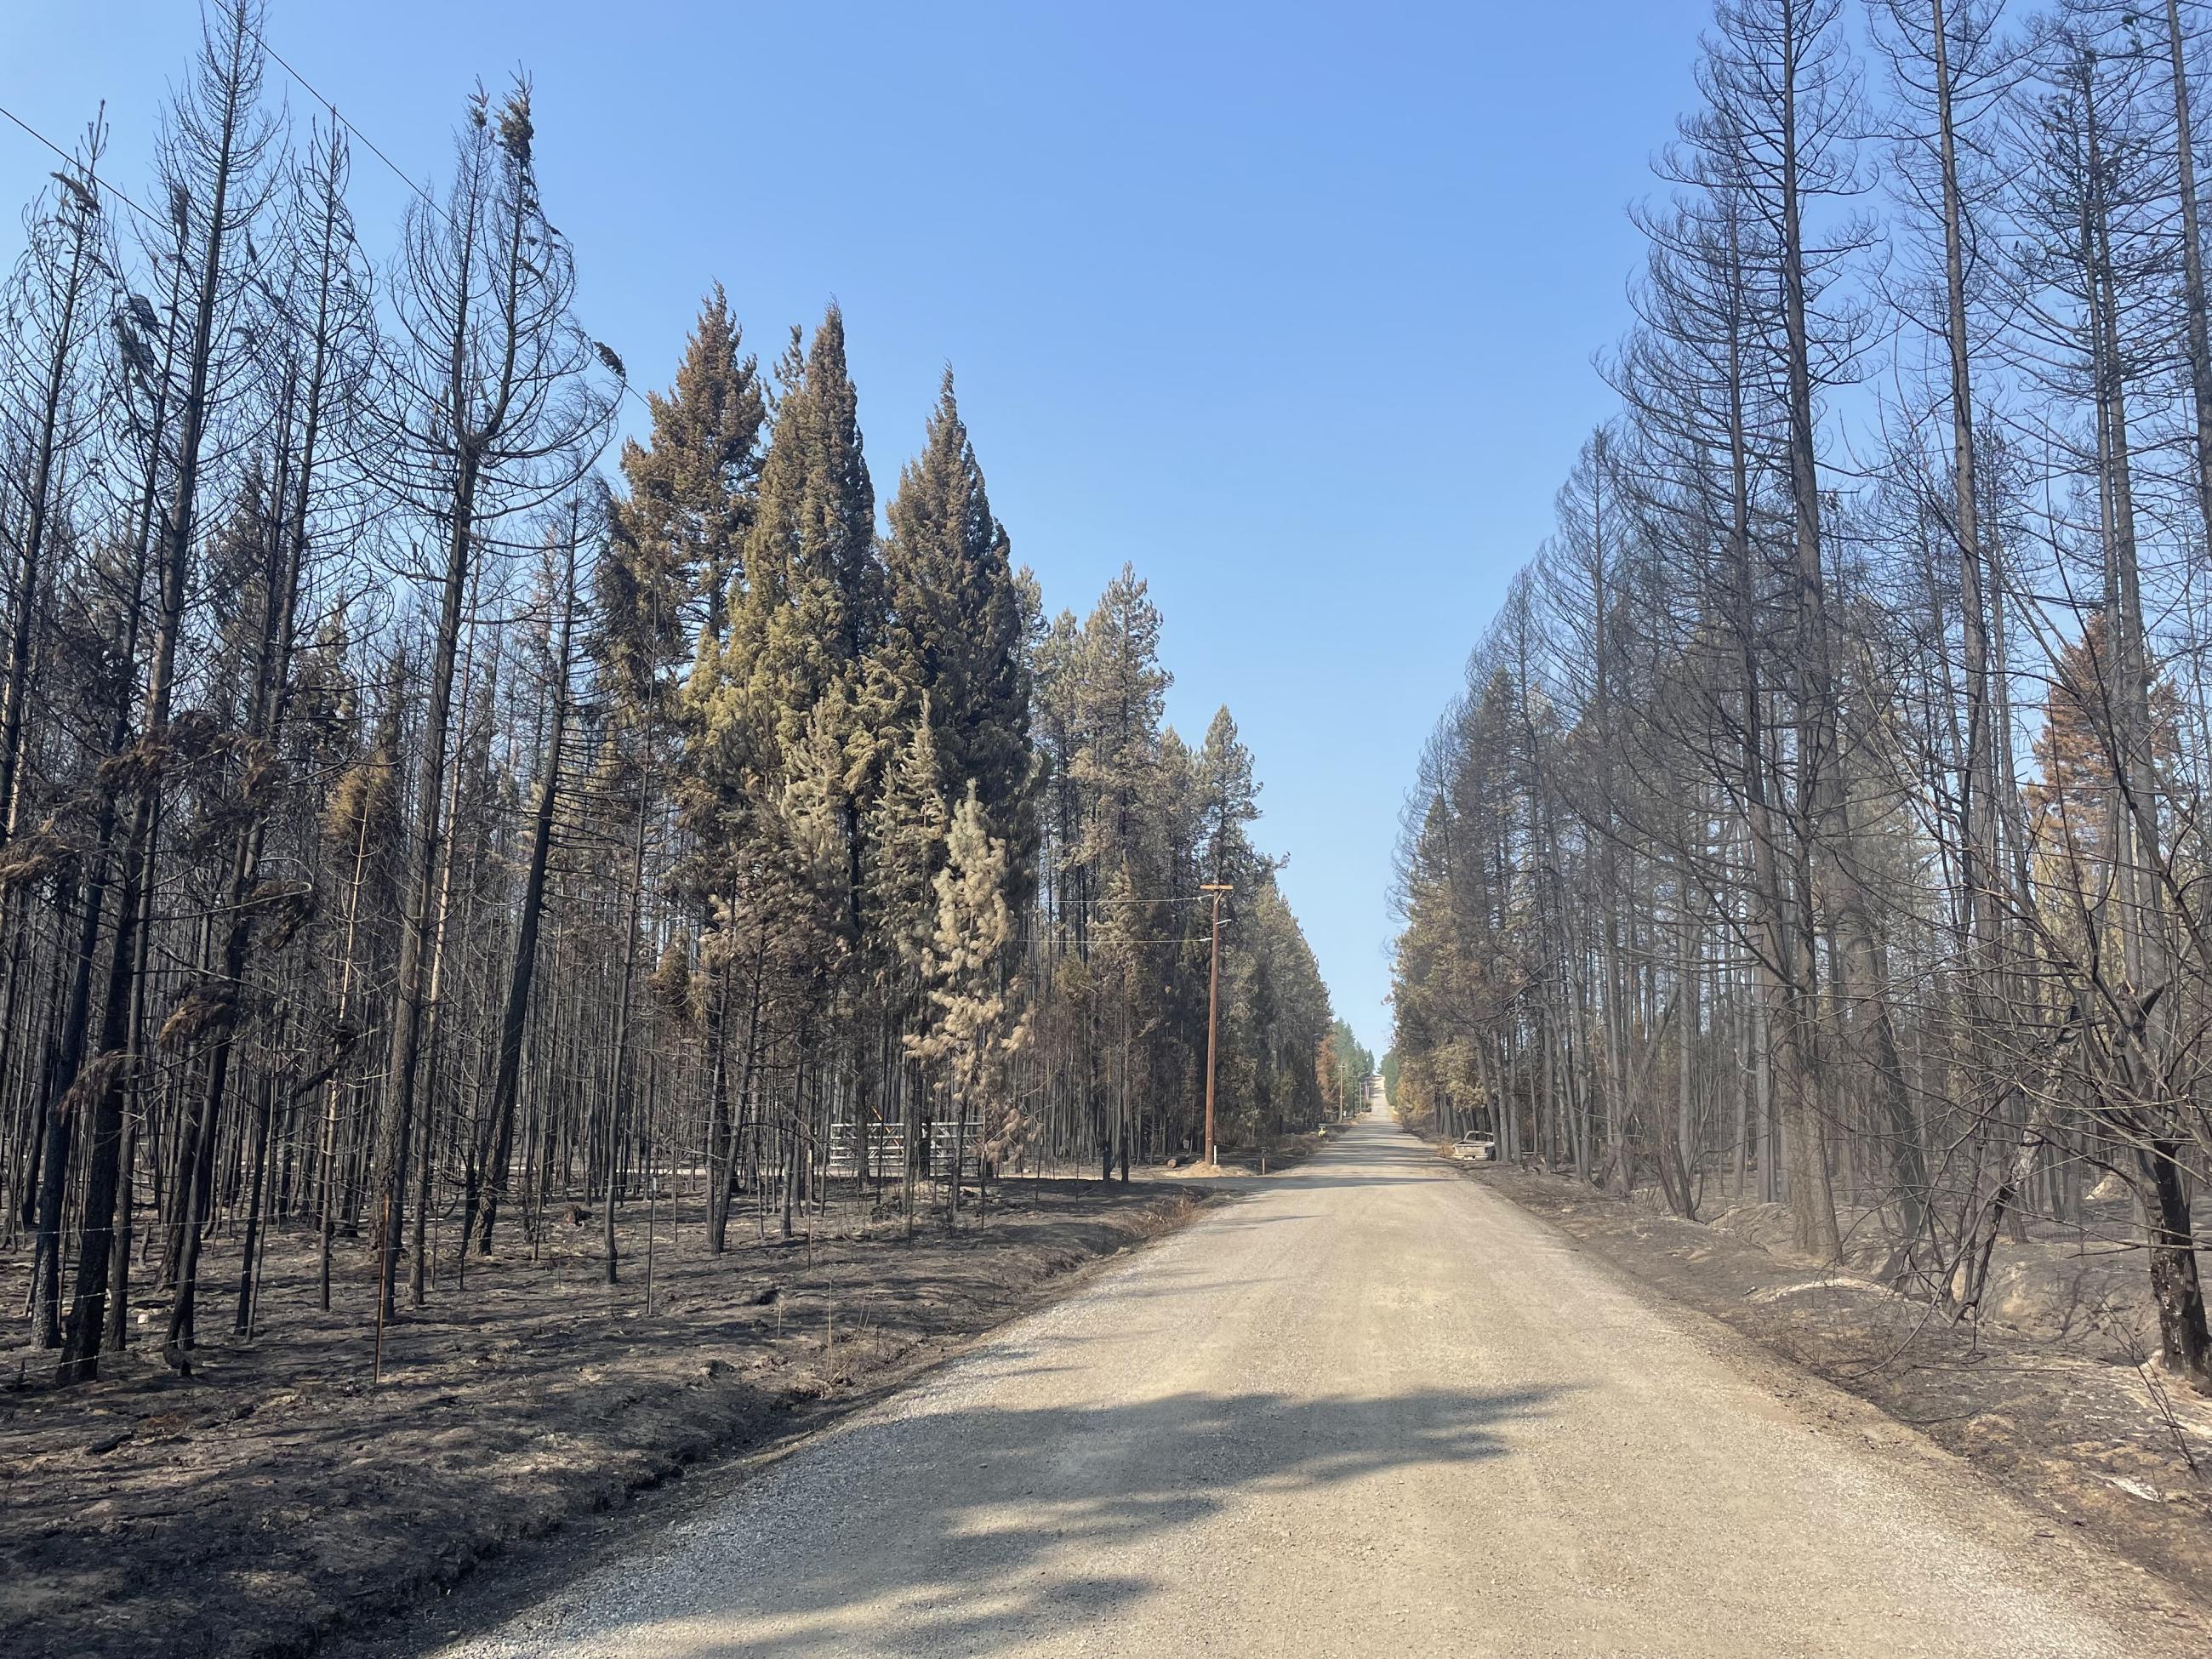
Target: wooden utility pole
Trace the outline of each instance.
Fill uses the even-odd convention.
[[[1201,890],[1212,895],[1212,952],[1209,984],[1207,1060],[1204,1139],[1206,1166],[1212,1170],[1216,1164],[1215,1138],[1215,1095],[1221,900],[1233,888],[1228,884],[1202,884]]]

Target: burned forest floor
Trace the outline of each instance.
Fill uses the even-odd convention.
[[[1774,1206],[1712,1206],[1713,1225],[1656,1212],[1648,1192],[1624,1200],[1568,1179],[1506,1166],[1462,1164],[1458,1172],[1550,1221],[1590,1253],[1657,1294],[1714,1317],[1802,1369],[1866,1400],[1973,1465],[2039,1510],[2052,1529],[2077,1528],[2201,1600],[2212,1601],[2212,1403],[2146,1364],[2131,1314],[2104,1304],[2114,1272],[2142,1273],[2139,1255],[2084,1253],[2079,1274],[2053,1279],[2051,1293],[2008,1298],[2017,1323],[1998,1317],[1964,1328],[1923,1303],[1885,1289],[1869,1273],[1802,1259],[1772,1240]]]
[[[0,1627],[9,1659],[301,1655],[439,1595],[493,1558],[615,1510],[689,1468],[757,1453],[875,1395],[1066,1285],[1080,1267],[1176,1226],[1212,1194],[1190,1182],[1020,1178],[996,1186],[980,1227],[970,1198],[954,1231],[940,1209],[915,1224],[855,1202],[799,1218],[794,1238],[739,1209],[724,1255],[708,1255],[699,1204],[663,1196],[653,1217],[652,1307],[646,1301],[647,1206],[625,1205],[618,1231],[621,1283],[607,1285],[599,1218],[557,1212],[536,1252],[514,1232],[458,1276],[449,1237],[434,1289],[386,1332],[383,1381],[374,1380],[373,1267],[359,1243],[340,1249],[330,1314],[318,1311],[313,1224],[280,1233],[267,1250],[258,1326],[251,1341],[230,1336],[240,1245],[218,1236],[206,1249],[198,1325],[206,1334],[186,1378],[161,1361],[162,1297],[133,1303],[134,1342],[89,1386],[49,1389],[52,1355],[26,1345],[19,1319],[0,1355]],[[28,1272],[25,1255],[0,1255],[0,1293],[21,1308]]]

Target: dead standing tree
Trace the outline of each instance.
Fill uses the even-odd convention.
[[[442,561],[429,574],[438,593],[410,823],[389,1053],[375,1150],[380,1218],[380,1310],[390,1318],[414,1129],[443,836],[441,825],[458,653],[471,572],[499,523],[571,490],[592,465],[608,434],[615,394],[599,374],[602,356],[571,316],[574,271],[566,241],[546,218],[536,186],[529,86],[519,81],[496,107],[479,88],[456,140],[456,170],[446,201],[410,204],[396,294],[400,333],[391,361],[398,490],[439,532]]]
[[[7,544],[9,586],[5,681],[0,687],[0,850],[15,840],[23,819],[26,775],[21,761],[34,730],[27,712],[52,552],[71,507],[78,454],[92,436],[93,352],[102,299],[112,281],[109,232],[97,174],[106,130],[95,124],[79,161],[54,175],[57,190],[27,215],[27,247],[0,305],[0,453],[8,459],[0,503],[0,532]],[[18,1199],[23,1224],[35,1229],[33,1304],[41,1345],[58,1346],[60,1203],[68,1154],[69,1122],[55,1108],[49,1075],[28,1085],[37,1110],[27,1129]],[[47,838],[40,847],[9,855],[0,918],[7,953],[5,1016],[0,1018],[0,1091],[9,1090],[33,1045],[16,1041],[18,1004],[24,999],[28,927],[24,910],[25,891],[48,872],[61,876],[55,891],[78,890],[82,860],[70,858],[58,839]]]
[[[333,121],[295,171],[281,241],[253,279],[270,336],[283,343],[276,361],[269,484],[258,539],[261,568],[251,574],[262,602],[249,647],[252,666],[245,726],[234,735],[240,815],[222,901],[225,914],[220,949],[208,971],[188,993],[172,1019],[210,1025],[197,1109],[180,1125],[181,1205],[171,1217],[170,1276],[176,1287],[164,1340],[164,1357],[181,1370],[193,1345],[200,1234],[213,1202],[215,1155],[239,1029],[247,1012],[247,960],[258,929],[272,925],[289,937],[304,919],[305,890],[283,881],[264,882],[270,819],[283,793],[281,766],[290,704],[303,578],[312,557],[310,538],[334,450],[343,447],[370,343],[366,284],[344,198],[349,164],[342,131]],[[269,1125],[258,1124],[254,1178],[261,1179]],[[250,1287],[241,1290],[237,1328],[247,1323]],[[248,1262],[259,1224],[258,1206],[249,1215]]]
[[[175,367],[177,422],[155,547],[158,590],[135,750],[117,759],[116,786],[131,797],[100,1016],[99,1058],[82,1079],[90,1098],[86,1191],[76,1274],[58,1376],[64,1382],[94,1377],[106,1322],[116,1207],[124,1193],[125,1109],[144,1059],[145,1020],[138,1017],[146,973],[147,923],[164,771],[181,760],[198,740],[193,722],[171,725],[179,649],[184,628],[200,484],[213,415],[226,379],[240,371],[244,356],[232,328],[248,297],[246,241],[265,203],[264,165],[280,133],[257,109],[262,75],[258,7],[234,0],[207,23],[194,78],[177,104],[162,164],[178,231],[175,255],[191,268],[185,345]]]

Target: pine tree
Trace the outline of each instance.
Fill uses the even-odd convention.
[[[1004,841],[992,836],[976,785],[972,781],[948,828],[945,866],[934,880],[938,912],[924,963],[933,1012],[927,1030],[908,1039],[908,1052],[923,1062],[941,1066],[952,1094],[954,1122],[963,1130],[971,1117],[979,1124],[984,1158],[1004,1157],[1018,1134],[1004,1086],[1004,1061],[1019,1037],[1009,1030],[1009,1006],[1002,968],[1013,935],[1013,914],[1006,898],[1008,854]],[[959,1200],[957,1177],[952,1207],[957,1217]]]
[[[842,315],[832,305],[802,356],[797,334],[779,367],[780,388],[769,451],[761,468],[755,520],[744,547],[741,593],[731,606],[731,636],[724,658],[725,674],[739,687],[745,718],[775,740],[775,760],[802,746],[814,708],[839,684],[850,713],[867,650],[879,635],[882,580],[874,546],[874,495],[863,457],[855,392],[847,371]],[[849,743],[857,735],[849,724],[838,740]]]
[[[1127,565],[1105,592],[1083,629],[1076,691],[1080,735],[1070,772],[1091,796],[1089,820],[1081,831],[1079,857],[1093,872],[1094,885],[1103,884],[1123,861],[1137,857],[1144,805],[1153,793],[1164,694],[1173,678],[1158,664],[1160,617],[1133,568]]]
[[[416,1090],[429,1009],[430,951],[445,836],[446,775],[464,606],[486,532],[521,503],[559,494],[579,479],[603,439],[615,399],[568,312],[574,273],[567,245],[547,220],[538,190],[530,88],[520,81],[495,111],[481,91],[471,101],[456,146],[455,178],[445,205],[415,204],[408,221],[410,282],[400,295],[401,325],[408,338],[400,483],[441,526],[443,537],[434,634],[416,793],[389,1058],[376,1147],[384,1244],[379,1307],[390,1315],[410,1158],[418,1138]],[[488,281],[501,298],[492,306],[477,305],[477,283]]]
[[[1243,887],[1254,879],[1259,862],[1245,834],[1245,826],[1260,817],[1252,756],[1239,739],[1236,724],[1225,704],[1212,716],[1197,764],[1205,880]]]
[[[936,915],[935,884],[946,856],[946,814],[929,699],[925,696],[917,719],[872,811],[867,834],[873,914],[878,945],[887,965],[905,981],[918,981]]]
[[[611,512],[611,542],[623,551],[617,565],[635,570],[625,599],[651,603],[653,629],[672,629],[698,605],[699,627],[707,638],[719,641],[726,626],[726,607],[754,520],[767,403],[756,356],[743,354],[742,328],[730,314],[723,287],[717,283],[702,307],[669,393],[646,393],[652,425],[649,443],[624,441],[619,465],[629,491]]]
[[[888,514],[891,533],[884,544],[885,616],[882,640],[871,665],[869,718],[883,727],[905,727],[927,708],[947,787],[955,795],[971,781],[991,821],[1020,826],[1011,839],[1012,870],[1025,866],[1033,837],[1028,794],[1031,772],[1029,730],[1030,691],[1025,653],[1026,605],[1010,561],[1008,538],[990,510],[985,483],[958,410],[950,368],[946,369],[921,456],[906,466]]]
[[[230,0],[206,23],[192,88],[175,106],[175,122],[163,158],[180,223],[177,246],[155,244],[173,259],[177,290],[191,290],[190,341],[177,363],[178,433],[152,550],[158,590],[137,737],[142,761],[121,856],[121,882],[100,1024],[97,1087],[90,1090],[84,1223],[57,1380],[65,1383],[94,1379],[106,1330],[118,1200],[128,1197],[126,1098],[142,1082],[145,1059],[143,1027],[132,1016],[146,974],[143,902],[153,885],[163,772],[180,750],[170,726],[212,420],[220,396],[240,373],[232,335],[242,317],[241,249],[266,198],[255,177],[276,143],[274,124],[258,109],[262,70],[259,9],[246,0]]]

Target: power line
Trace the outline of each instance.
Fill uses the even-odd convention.
[[[101,197],[112,195],[147,225],[158,228],[163,222],[143,208],[118,185],[89,172],[83,161],[4,106],[0,106],[0,115],[62,159],[83,178],[84,185],[94,200],[95,210]],[[310,333],[310,326],[275,289],[257,278],[255,285],[262,296],[292,327]]]
[[[433,208],[444,212],[429,191],[397,166],[373,140],[338,109],[334,100],[325,96],[256,30],[241,20],[241,26],[295,82],[327,109],[333,120],[342,125],[414,193]]]
[[[340,124],[423,203],[445,218],[450,228],[460,228],[448,210],[440,204],[428,190],[398,167],[356,123],[343,114],[333,100],[324,94],[249,24],[242,25],[267,54],[305,91],[328,111],[332,119]],[[632,398],[650,415],[650,405],[629,384],[626,374],[617,376],[620,395]]]
[[[1146,938],[1115,938],[1093,943],[1093,951],[1139,945],[1186,945],[1201,942],[1206,936],[1200,934]],[[1064,924],[1054,933],[1022,935],[1013,941],[1018,944],[1048,944],[1065,937],[1066,930]],[[1224,929],[1229,925],[1224,919]]]
[[[1103,907],[1111,905],[1139,906],[1154,906],[1195,904],[1207,902],[1204,895],[1157,898],[1119,898],[1102,897],[1082,901],[1063,901],[1061,908]]]
[[[33,127],[4,106],[0,106],[0,115],[60,158],[71,167],[85,176],[86,181],[95,195],[104,191],[112,194],[149,224],[156,224],[158,221],[118,187],[90,173],[81,159]]]
[[[459,230],[458,222],[428,191],[404,173],[358,125],[341,112],[249,25],[247,31],[262,48],[304,89],[423,203],[445,219],[449,228]],[[4,106],[0,106],[0,115],[78,172],[86,172],[80,159]],[[87,173],[87,180],[95,191],[112,194],[149,226],[159,226],[161,222],[116,185]],[[631,398],[650,416],[650,404],[629,383],[625,374],[616,377],[619,395]],[[289,319],[296,326],[305,326],[295,315]]]

